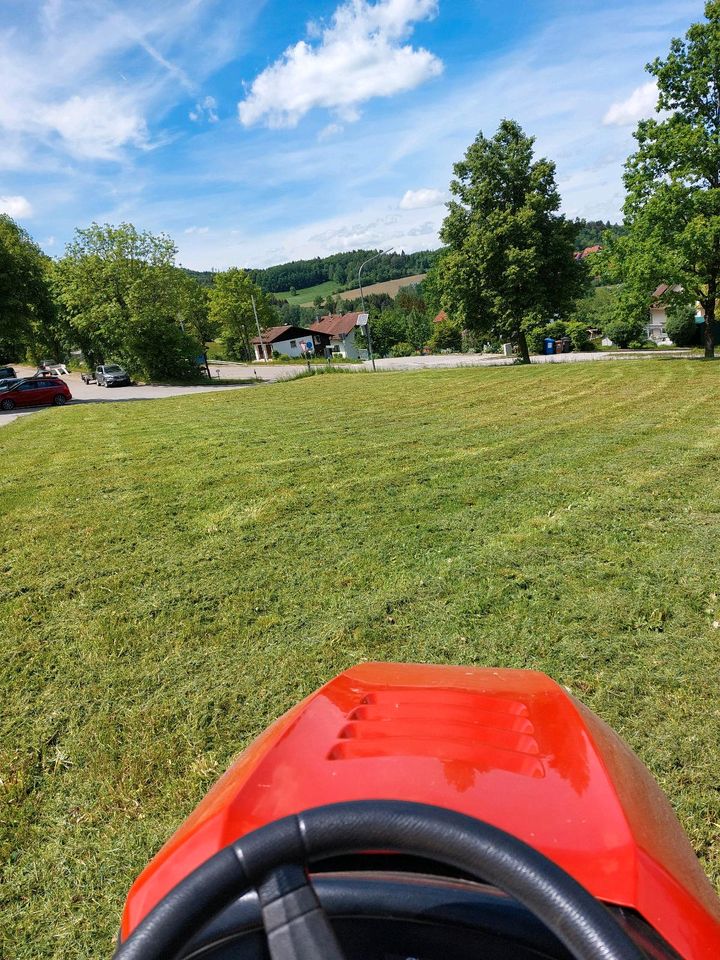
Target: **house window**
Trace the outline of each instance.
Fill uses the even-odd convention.
[[[290,343],[290,347],[292,348],[296,348],[297,344],[297,341],[295,340],[291,340]]]

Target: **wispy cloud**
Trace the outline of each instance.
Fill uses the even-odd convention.
[[[217,102],[215,98],[211,96],[207,96],[201,101],[196,103],[195,108],[189,112],[189,119],[194,122],[198,122],[205,120],[210,123],[216,123],[219,119],[217,111]]]
[[[130,150],[143,150],[168,138],[158,123],[172,104],[192,91],[196,98],[202,79],[236,53],[240,28],[218,14],[216,25],[200,30],[200,23],[207,24],[213,0],[125,0],[121,3],[110,0],[45,0],[33,23],[31,13],[23,29],[0,29],[0,139],[10,144],[9,155],[0,160],[2,167],[58,166],[64,153],[75,159],[100,160],[125,160]],[[197,103],[203,117],[212,123],[217,117],[216,105],[210,96]],[[264,0],[248,0],[247,11],[249,22]]]
[[[417,22],[435,17],[438,7],[437,0],[379,0],[375,4],[362,0],[349,0],[336,9],[328,26],[322,27],[312,23],[308,41],[302,40],[287,49],[282,57],[255,78],[246,97],[238,106],[240,120],[247,127],[264,120],[270,128],[293,127],[313,108],[329,109],[346,122],[358,120],[360,105],[374,97],[386,97],[412,89],[442,72],[443,66],[439,58],[427,50],[404,43]]]

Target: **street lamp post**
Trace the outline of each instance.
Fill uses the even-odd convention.
[[[365,313],[364,300],[364,296],[361,276],[363,268],[369,263],[383,255],[390,253],[395,248],[389,248],[388,250],[382,251],[362,263],[358,270],[358,278],[361,300],[361,305],[362,313]],[[368,349],[373,371],[376,371],[375,361],[372,348],[372,342],[370,322],[368,316],[368,321],[366,325],[368,344]]]

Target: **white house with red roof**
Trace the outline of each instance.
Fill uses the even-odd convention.
[[[252,343],[255,353],[255,358],[259,361],[272,359],[275,353],[294,358],[302,357],[307,353],[314,352],[320,356],[329,339],[313,329],[290,325],[273,326],[262,332],[261,336],[252,338]]]
[[[357,345],[356,338],[358,312],[351,312],[341,315],[326,315],[322,317],[315,323],[310,325],[310,329],[315,333],[327,336],[329,340],[329,344],[334,354],[353,360],[362,360],[367,358],[367,350]]]

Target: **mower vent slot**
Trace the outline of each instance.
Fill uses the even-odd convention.
[[[328,756],[329,760],[343,760],[400,756],[433,757],[446,762],[459,762],[480,770],[499,769],[531,777],[544,777],[544,768],[526,703],[501,697],[462,691],[408,688],[402,691],[384,691],[366,695],[349,713]]]

